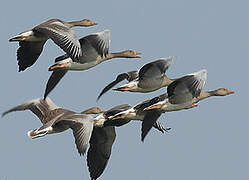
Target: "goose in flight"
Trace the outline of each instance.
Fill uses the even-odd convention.
[[[124,118],[118,114],[122,114],[133,107],[132,106],[128,104],[123,104],[114,107],[95,117],[96,122],[96,126],[100,127],[115,126],[117,127],[122,126],[128,123],[132,120],[141,120],[133,118],[135,119]],[[169,130],[168,128],[164,128],[158,121],[155,121],[152,126],[163,133],[168,130]],[[149,102],[148,101],[144,101],[136,106],[135,108],[140,109],[138,110],[143,110]],[[152,117],[147,117],[150,118],[154,118]],[[114,117],[116,118],[113,118]]]
[[[19,47],[17,51],[17,57],[19,68],[19,72],[24,70],[34,64],[40,55],[43,49],[45,42],[49,39],[51,39],[71,57],[76,60],[84,53],[81,49],[80,44],[77,37],[75,32],[71,28],[75,26],[82,26],[84,27],[96,25],[97,23],[87,19],[79,20],[81,21],[66,22],[59,19],[51,19],[36,26],[30,30],[23,32],[13,38],[9,39],[10,42],[17,41],[19,42]]]
[[[195,104],[202,100],[206,99],[210,97],[221,96],[226,96],[232,94],[234,94],[234,91],[226,88],[220,88],[210,91],[202,91],[198,97],[194,97],[192,100],[192,106],[188,106],[182,109],[187,109],[195,107],[197,105],[193,105]],[[145,110],[149,110],[156,109],[162,112],[162,113],[172,111],[165,108],[164,107],[168,102],[165,100],[159,100],[150,106],[145,108]]]
[[[28,136],[32,138],[32,139],[50,134],[62,132],[70,128],[73,130],[74,138],[75,136],[75,141],[79,154],[84,154],[87,148],[88,143],[90,138],[89,132],[85,131],[85,129],[92,131],[89,127],[93,127],[91,122],[93,117],[87,114],[97,114],[105,112],[99,108],[95,107],[86,110],[81,113],[76,113],[72,111],[65,109],[59,107],[54,104],[50,98],[43,99],[39,97],[38,99],[34,99],[25,102],[12,108],[2,114],[2,117],[11,112],[18,111],[30,110],[39,118],[43,125],[39,128],[28,132]]]
[[[69,55],[64,55],[56,58],[55,60],[55,64],[49,67],[49,71],[53,71],[46,85],[45,94],[44,92],[44,97],[45,99],[48,95],[55,87],[68,71],[69,70],[76,70],[81,71],[89,69],[107,60],[115,58],[140,58],[139,54],[141,54],[141,53],[130,50],[114,53],[109,53],[110,39],[110,30],[106,30],[104,31],[92,34],[82,38],[79,40],[81,47],[82,52],[84,52],[78,59],[78,61],[75,61],[68,56]]]
[[[144,65],[139,71],[132,71],[125,73],[119,74],[114,81],[110,83],[102,90],[97,99],[98,100],[105,93],[117,84],[125,79],[128,80],[128,83],[121,86],[112,90],[121,91],[140,92],[145,93],[154,91],[159,89],[168,85],[176,79],[169,79],[165,74],[166,71],[172,63],[176,57],[175,56],[171,56],[169,57],[160,59],[149,63]]]

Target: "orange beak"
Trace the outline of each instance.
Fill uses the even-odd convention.
[[[95,22],[93,22],[92,20],[91,25],[97,25],[99,23]]]
[[[28,39],[28,37],[22,36],[18,36],[20,37],[16,37],[9,39],[9,42],[18,41],[24,41]]]
[[[156,105],[152,105],[146,108],[143,109],[147,111],[148,110],[160,109],[161,108],[163,104],[154,104]]]
[[[135,57],[137,58],[141,58],[141,56],[136,56],[142,54],[139,52],[135,52]]]
[[[123,115],[119,115],[113,118],[111,118],[111,120],[124,119],[126,116],[126,114],[121,114]]]
[[[234,94],[235,92],[231,90],[228,90],[228,94]]]
[[[124,91],[122,92],[126,91],[130,91],[132,89],[128,87],[117,87],[119,88],[115,88],[112,90],[119,91]]]
[[[105,111],[101,109],[100,112],[102,113],[106,112]]]
[[[49,67],[48,71],[55,71],[64,69],[67,65],[68,64],[70,63],[64,63],[62,64],[55,64]]]

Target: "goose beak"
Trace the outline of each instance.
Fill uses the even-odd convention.
[[[100,113],[104,113],[105,111],[101,109],[100,112]]]
[[[69,63],[64,63],[62,64],[55,64],[49,67],[48,71],[55,71],[65,69],[65,66],[66,68]]]
[[[123,119],[128,115],[126,114],[122,114],[115,116],[112,118],[110,119],[112,120]]]
[[[22,36],[19,36],[9,39],[9,42],[18,41],[24,41],[28,39],[28,37]]]
[[[191,108],[197,107],[199,105],[197,104],[191,104]]]
[[[117,87],[119,88],[115,88],[111,90],[118,91],[128,91],[132,89],[129,87]]]
[[[95,22],[93,22],[92,20],[91,25],[97,25],[99,23]]]
[[[136,56],[141,54],[143,53],[137,52],[133,53],[135,54],[135,58],[141,58],[141,56]]]
[[[231,90],[228,90],[228,94],[234,94],[235,92]]]
[[[146,108],[144,108],[145,111],[157,109],[161,109],[163,106],[164,104],[165,106],[166,102],[160,102],[158,103],[157,103],[153,105],[149,106]]]

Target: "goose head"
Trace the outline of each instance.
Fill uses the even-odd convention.
[[[86,27],[91,26],[99,24],[98,23],[88,19],[83,19],[83,20],[71,22],[71,24],[73,24],[75,26],[81,26]]]
[[[141,54],[142,53],[131,50],[128,50],[120,52],[120,56],[124,57],[125,58],[141,58],[141,56],[137,56]]]
[[[80,113],[85,114],[99,114],[105,112],[105,111],[97,107],[93,107],[91,108],[90,108],[86,110],[85,110],[82,112]]]
[[[227,88],[220,88],[218,89],[214,91],[213,90],[214,96],[224,96],[232,94],[234,94],[234,91],[226,89]]]

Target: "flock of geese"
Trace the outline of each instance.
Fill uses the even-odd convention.
[[[17,51],[17,59],[19,67],[19,71],[23,71],[34,64],[39,57],[47,40],[50,39],[62,49],[66,54],[56,58],[54,64],[49,67],[49,71],[53,71],[46,85],[44,97],[27,101],[4,112],[2,116],[15,111],[31,110],[40,120],[43,125],[39,128],[35,129],[28,132],[28,136],[32,138],[42,137],[48,134],[63,132],[68,129],[72,129],[77,149],[80,155],[87,153],[87,164],[91,179],[94,180],[101,176],[107,164],[111,154],[112,145],[116,137],[115,126],[121,126],[126,124],[133,120],[137,120],[142,121],[141,136],[142,142],[152,127],[162,132],[170,130],[170,128],[165,128],[157,120],[163,113],[196,107],[198,102],[212,96],[224,96],[235,93],[234,91],[223,88],[205,92],[202,89],[205,83],[207,76],[207,70],[203,69],[177,78],[169,78],[164,74],[174,60],[174,56],[159,59],[144,65],[139,70],[118,74],[116,79],[107,85],[101,92],[97,98],[99,100],[102,95],[119,83],[125,79],[129,82],[113,90],[119,91],[125,91],[146,93],[154,91],[167,86],[167,91],[163,94],[135,105],[124,104],[116,106],[106,111],[96,107],[90,108],[79,113],[59,107],[48,97],[49,93],[54,89],[59,82],[68,71],[82,71],[93,67],[107,60],[115,58],[140,58],[140,53],[132,50],[112,53],[109,52],[110,42],[110,31],[108,30],[91,34],[80,39],[77,38],[76,34],[71,28],[75,26],[81,26],[86,27],[98,24],[88,19],[79,21],[67,22],[57,19],[51,19],[36,26],[30,30],[24,32],[8,40],[11,42],[15,41],[19,42],[19,47]],[[89,114],[99,114],[94,116]]]

